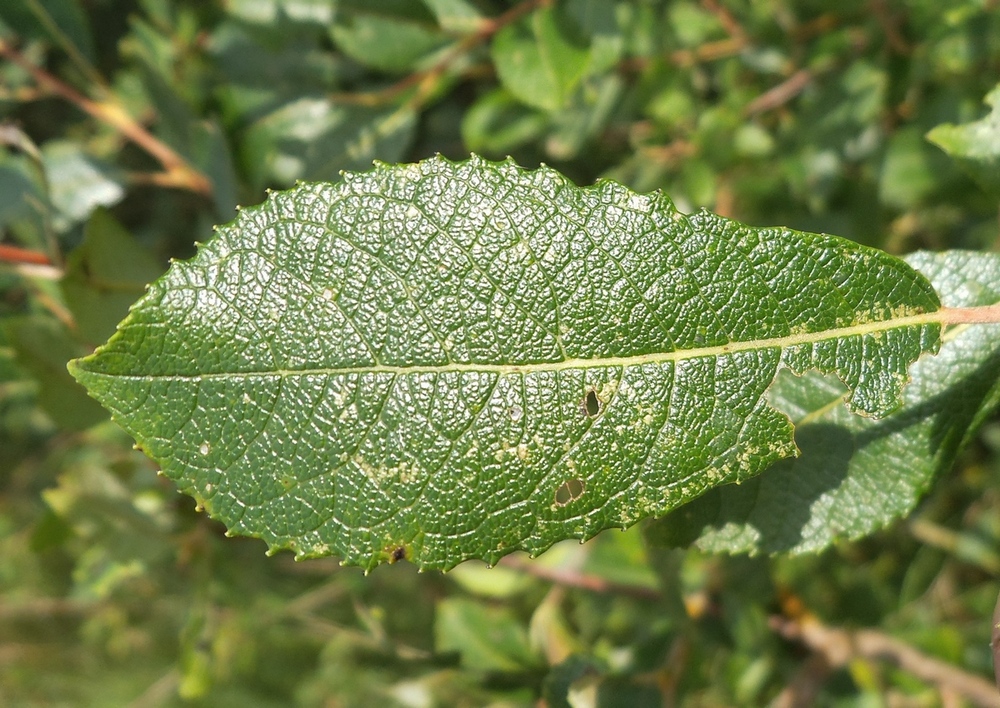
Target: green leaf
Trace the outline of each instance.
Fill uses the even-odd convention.
[[[337,61],[328,51],[320,48],[320,39],[313,35],[274,28],[266,33],[252,31],[238,22],[229,20],[221,23],[212,34],[208,47],[220,75],[220,84],[216,90],[224,109],[224,123],[248,123],[287,103],[306,95],[321,95],[336,87]]]
[[[406,557],[423,567],[447,568],[473,556],[492,562],[517,548],[537,553],[563,538],[585,538],[677,507],[717,485],[749,479],[795,451],[792,425],[764,397],[779,368],[835,373],[848,384],[851,410],[879,418],[896,409],[911,361],[938,346],[937,297],[927,281],[900,260],[841,239],[774,228],[751,228],[706,212],[684,217],[663,194],[639,195],[611,181],[580,189],[548,167],[532,171],[476,158],[456,164],[441,158],[346,176],[340,184],[303,184],[243,213],[190,261],[173,266],[134,307],[116,334],[91,357],[71,363],[72,372],[179,485],[235,533],[262,537],[272,549],[293,548],[300,557],[334,554],[365,567]]]
[[[985,96],[984,103],[991,108],[990,114],[981,120],[959,125],[945,124],[937,126],[928,133],[926,137],[958,161],[984,189],[994,194],[1000,194],[1000,83]]]
[[[507,26],[495,36],[492,45],[492,56],[500,80],[510,93],[526,104],[549,111],[562,108],[586,71],[589,58],[588,50],[570,38],[564,18],[553,8],[544,8],[534,12],[524,21]]]
[[[41,171],[24,155],[12,155],[3,150],[0,154],[0,227],[23,234],[27,243],[32,246],[44,247],[42,212],[45,199],[45,190]]]
[[[2,22],[26,38],[44,39],[50,43],[68,44],[88,60],[93,61],[95,57],[94,45],[91,27],[87,12],[83,10],[77,0],[7,0],[4,4]]]
[[[265,183],[272,180],[287,186],[299,179],[334,179],[344,170],[362,169],[376,158],[393,161],[401,158],[411,139],[416,123],[416,113],[406,106],[381,109],[353,106],[340,106],[321,98],[302,98],[284,106],[258,121],[248,132],[244,148],[244,161],[259,173],[258,181]]]
[[[335,19],[336,0],[230,0],[225,4],[226,12],[246,22],[265,26],[277,23],[284,18],[299,23],[327,26]]]
[[[464,114],[461,127],[463,142],[468,148],[474,151],[502,156],[517,147],[537,138],[545,129],[549,122],[548,115],[528,107],[516,100],[502,87],[481,96]]]
[[[612,69],[620,60],[624,51],[625,41],[617,20],[615,3],[604,0],[568,0],[563,6],[567,15],[579,28],[580,34],[587,38],[590,44],[589,73],[594,74]]]
[[[162,274],[163,270],[146,250],[137,244],[132,236],[105,210],[100,208],[94,211],[85,229],[83,243],[70,255],[61,285],[67,304],[74,316],[80,335],[84,341],[99,342],[112,335],[118,322],[127,312],[133,301],[145,291],[146,284]]]
[[[780,377],[771,393],[771,401],[789,413],[796,426],[796,441],[802,453],[798,459],[782,461],[745,485],[718,488],[662,519],[647,530],[647,537],[658,544],[685,546],[693,542],[701,549],[714,552],[816,552],[839,540],[864,536],[911,512],[937,475],[951,467],[958,453],[1000,401],[1000,328],[993,325],[950,329],[937,356],[920,360],[910,370],[912,381],[906,390],[905,405],[888,420],[878,421],[851,415],[840,403],[844,387],[812,372],[802,378]],[[1000,303],[1000,255],[954,251],[938,255],[919,253],[907,259],[946,296],[946,306],[965,307]]]
[[[351,58],[367,66],[389,72],[403,72],[412,70],[421,59],[444,45],[449,39],[440,33],[435,25],[432,17],[419,12],[393,13],[391,7],[382,7],[386,0],[370,0],[361,5],[341,12],[335,25],[331,27],[330,33],[338,48]],[[422,9],[417,2],[409,10]]]
[[[69,141],[52,141],[44,145],[42,149],[45,168],[49,181],[51,200],[56,210],[53,221],[56,229],[62,231],[86,219],[94,208],[101,206],[110,206],[121,200],[125,193],[121,177],[115,169],[86,154],[78,145]]]
[[[476,31],[480,26],[483,20],[481,13],[467,0],[422,0],[428,9],[433,13],[440,27],[447,32],[468,33]]]
[[[896,132],[889,142],[879,181],[879,191],[881,202],[900,209],[913,208],[927,196],[938,184],[941,167],[934,159],[946,160],[938,153],[928,146],[918,131],[909,127]]]
[[[39,386],[38,403],[57,425],[68,430],[80,430],[107,418],[106,414],[67,374],[64,363],[81,353],[82,348],[71,339],[65,329],[51,319],[41,316],[26,316],[4,320],[3,328],[16,354],[17,363],[37,381]]]
[[[463,666],[472,670],[509,672],[522,671],[538,663],[529,646],[527,634],[524,627],[509,610],[489,607],[472,600],[453,597],[444,600],[437,605],[435,625],[436,649],[440,652],[456,651],[460,653]]]

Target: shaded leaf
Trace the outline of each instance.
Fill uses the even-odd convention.
[[[977,121],[960,125],[946,124],[937,126],[927,134],[927,138],[957,160],[962,167],[988,191],[994,194],[1000,194],[1000,84],[985,97],[984,103],[991,108],[989,115]]]
[[[6,0],[3,8],[2,21],[25,38],[40,39],[50,43],[58,43],[67,42],[88,60],[94,61],[95,55],[91,28],[87,13],[81,7],[78,0]]]
[[[837,541],[862,537],[911,512],[937,475],[950,468],[958,453],[1000,401],[1000,343],[997,326],[979,326],[950,329],[937,356],[920,360],[910,370],[912,381],[906,390],[904,406],[890,418],[880,422],[851,415],[841,403],[843,385],[810,372],[801,378],[779,376],[770,399],[793,418],[801,457],[780,462],[759,477],[740,486],[718,488],[650,526],[646,536],[658,544],[683,546],[692,543],[711,552],[816,552]],[[938,255],[919,253],[908,258],[944,295],[946,304],[955,308],[1000,302],[1000,256],[954,251]]]
[[[145,285],[163,273],[163,269],[105,209],[96,209],[85,227],[83,243],[69,256],[61,285],[67,304],[74,316],[80,335],[84,341],[100,342],[112,335],[118,322],[125,316],[129,307],[145,290]]]
[[[337,76],[337,61],[329,52],[321,49],[319,38],[303,33],[273,31],[261,37],[261,32],[254,32],[234,21],[224,21],[212,33],[209,49],[223,78],[215,90],[224,106],[227,123],[251,122],[287,103],[306,95],[317,95],[333,90]]]
[[[2,324],[11,347],[15,350],[17,364],[36,380],[39,386],[38,403],[59,427],[70,430],[81,430],[107,418],[106,414],[65,371],[65,362],[80,355],[82,348],[73,341],[63,327],[51,320],[40,316],[26,316],[7,320]]]
[[[3,150],[0,154],[0,227],[13,233],[20,242],[27,246],[43,250],[47,247],[44,235],[44,215],[46,211],[46,203],[44,175],[39,166],[24,155],[12,155]]]
[[[766,402],[765,393],[780,367],[835,373],[848,384],[851,409],[880,418],[896,408],[910,362],[937,347],[936,296],[928,283],[900,260],[840,239],[776,229],[753,229],[705,212],[685,217],[662,195],[641,196],[609,181],[581,190],[547,167],[530,173],[512,164],[473,160],[457,164],[439,159],[345,176],[344,183],[303,185],[244,211],[190,262],[176,265],[139,301],[113,338],[92,357],[72,363],[72,371],[175,480],[235,533],[254,535],[304,556],[335,553],[363,566],[405,558],[425,567],[446,568],[473,556],[492,562],[516,548],[538,553],[564,537],[586,538],[683,504],[716,485],[747,479],[795,451],[790,422]]]

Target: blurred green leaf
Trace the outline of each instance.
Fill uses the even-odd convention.
[[[920,132],[915,129],[904,129],[895,133],[889,141],[880,179],[880,197],[885,204],[902,209],[910,208],[920,203],[934,188],[937,183],[936,170],[940,171],[940,166],[935,164],[935,156],[931,154]]]
[[[258,184],[273,182],[287,186],[299,179],[314,180],[329,180],[338,178],[341,171],[367,168],[377,158],[392,161],[402,155],[411,139],[416,120],[415,112],[406,108],[373,109],[355,106],[341,106],[323,98],[304,98],[282,107],[258,121],[250,128],[244,141],[242,158],[251,168]]]
[[[40,315],[6,319],[0,323],[11,346],[15,351],[18,365],[31,375],[39,385],[38,402],[57,425],[67,430],[81,430],[107,418],[106,414],[65,371],[65,363],[80,354],[84,349],[71,339],[63,326],[47,317]]]
[[[582,708],[592,706],[594,701],[585,702],[580,700],[581,688],[589,687],[593,689],[590,693],[596,698],[597,670],[593,661],[583,656],[574,655],[553,667],[546,677],[543,687],[543,696],[548,708]],[[570,693],[575,693],[573,704],[569,702]],[[576,691],[573,690],[576,683]]]
[[[2,15],[2,21],[16,32],[26,38],[40,39],[50,43],[61,44],[65,40],[91,63],[95,60],[95,51],[92,32],[88,15],[78,0],[5,0]]]
[[[100,206],[111,206],[119,202],[125,194],[121,175],[117,169],[89,155],[76,143],[69,141],[51,141],[42,146],[43,159],[50,189],[50,197],[55,210],[52,221],[56,230],[63,231],[76,224],[86,220],[94,209]]]
[[[285,104],[305,96],[321,94],[334,89],[338,76],[338,60],[322,47],[321,38],[314,33],[283,31],[267,32],[246,27],[238,22],[227,20],[220,24],[212,34],[208,49],[221,75],[214,92],[222,103],[224,122],[228,125],[242,126]]]
[[[423,0],[424,3],[433,14],[439,26],[446,32],[461,33],[470,33],[476,31],[480,26],[484,18],[472,2],[468,0]]]
[[[503,672],[516,672],[526,670],[538,665],[538,659],[529,647],[526,628],[509,610],[458,597],[452,597],[438,602],[434,628],[436,650],[440,652],[459,652],[463,666],[476,671]]]
[[[573,37],[563,14],[557,8],[547,7],[532,12],[528,18],[504,28],[493,38],[492,55],[499,79],[511,94],[528,105],[552,112],[563,107],[585,73],[589,59],[588,49]]]
[[[156,279],[164,270],[153,258],[106,210],[99,208],[93,211],[86,226],[82,243],[69,257],[61,284],[67,304],[74,316],[80,336],[87,342],[99,342],[109,337],[130,306],[145,290],[146,285]]]
[[[959,125],[947,124],[939,125],[926,134],[927,139],[938,146],[957,161],[983,188],[995,195],[1000,195],[1000,83],[986,95],[984,102],[990,109],[989,115],[977,121]]]
[[[463,563],[449,572],[449,577],[465,590],[470,593],[484,597],[502,599],[509,598],[525,591],[531,587],[531,579],[518,571],[499,566],[491,567],[475,562]]]
[[[542,134],[549,122],[546,115],[528,107],[515,99],[504,89],[498,88],[480,97],[476,102],[464,115],[462,123],[462,135],[464,143],[473,151],[482,152],[494,156],[503,156],[523,144],[538,138]]]
[[[440,34],[431,16],[418,12],[421,7],[419,2],[412,2],[408,12],[397,14],[391,12],[399,7],[387,7],[385,0],[370,0],[366,2],[342,8],[338,15],[337,22],[330,28],[330,34],[338,48],[353,59],[372,68],[389,72],[402,72],[414,70],[422,58],[443,46],[449,39]],[[398,5],[390,1],[389,6]]]
[[[337,4],[336,0],[226,0],[225,5],[227,12],[244,21],[264,26],[278,24],[284,18],[295,22],[313,24],[326,27],[334,20]]]
[[[617,15],[626,9],[623,3],[606,0],[567,0],[563,6],[567,17],[574,23],[582,37],[586,38],[589,48],[588,73],[595,74],[610,70],[616,66],[623,56],[625,48],[625,37],[619,24]]]
[[[22,154],[11,154],[3,150],[0,154],[0,228],[8,231],[23,245],[41,250],[46,249],[44,226],[47,209],[47,198],[43,170],[28,157]]]

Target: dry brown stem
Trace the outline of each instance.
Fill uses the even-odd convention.
[[[171,185],[208,196],[212,194],[212,186],[210,181],[175,151],[154,136],[114,101],[95,101],[29,61],[8,43],[0,41],[0,56],[16,64],[29,73],[40,87],[62,97],[92,117],[110,126],[140,147],[157,160],[171,177],[169,181]]]
[[[934,685],[943,693],[957,693],[977,706],[988,708],[1000,708],[1000,694],[989,681],[946,662],[924,654],[908,644],[878,631],[866,629],[852,631],[827,626],[807,613],[797,618],[774,616],[770,621],[772,628],[788,640],[799,641],[824,658],[829,665],[835,667],[844,666],[857,658],[888,663],[901,669],[926,682]]]

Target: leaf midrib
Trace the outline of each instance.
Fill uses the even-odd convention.
[[[942,310],[838,328],[772,338],[732,342],[723,345],[619,357],[575,358],[527,364],[450,363],[426,365],[397,365],[375,364],[346,367],[329,367],[302,369],[274,369],[263,371],[225,372],[210,372],[194,374],[117,374],[86,370],[87,359],[71,362],[71,366],[89,375],[130,380],[144,380],[149,379],[182,381],[224,378],[249,378],[365,374],[407,375],[437,373],[489,373],[501,375],[511,375],[595,368],[631,367],[699,358],[724,356],[738,352],[790,347],[910,327],[942,323]]]

